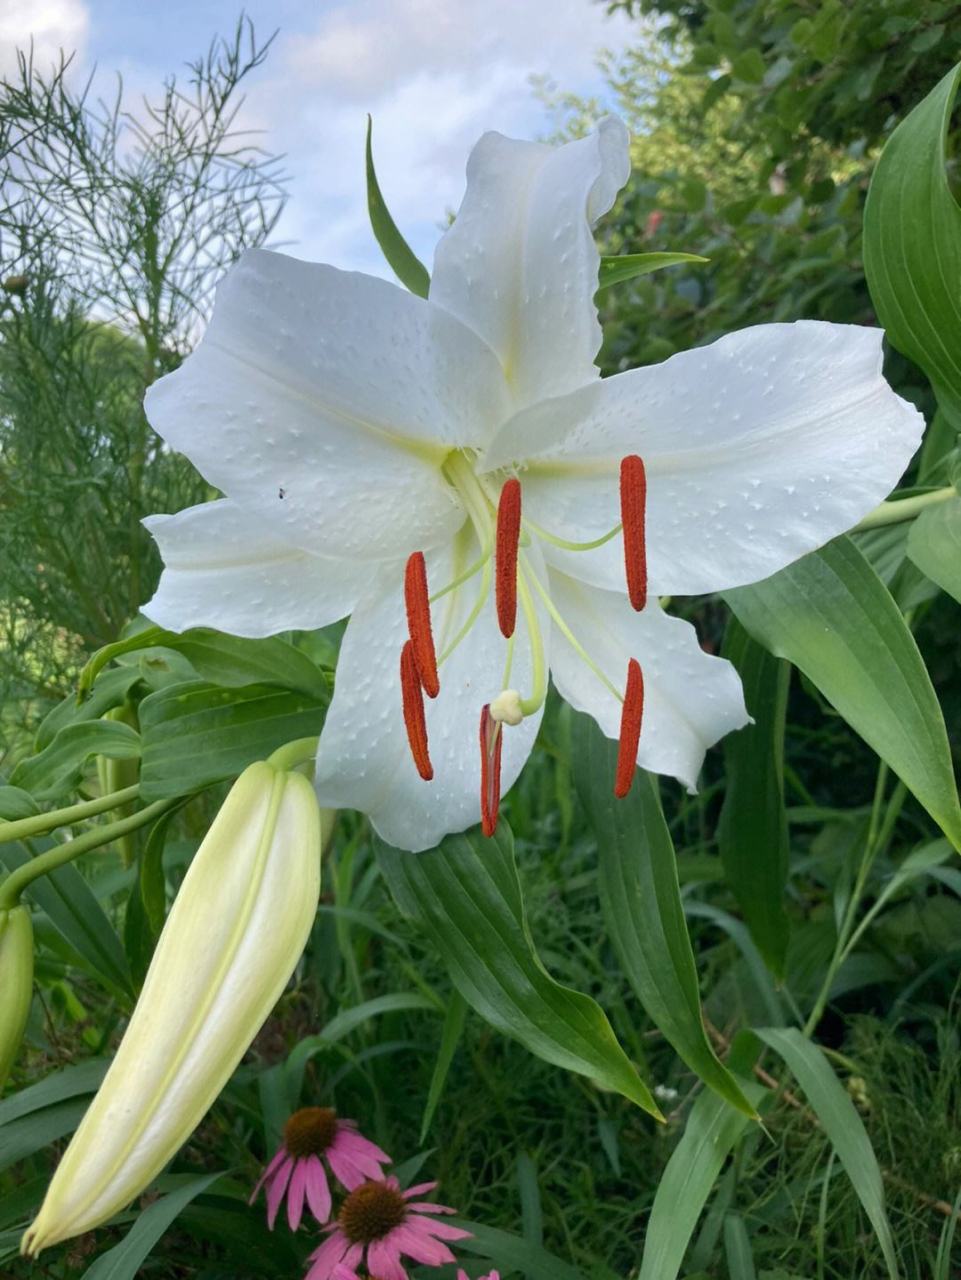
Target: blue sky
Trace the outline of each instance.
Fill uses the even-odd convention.
[[[550,125],[528,82],[531,75],[550,75],[562,88],[586,95],[606,93],[595,62],[601,48],[620,50],[632,40],[632,25],[619,14],[609,18],[597,0],[251,0],[245,5],[261,36],[280,28],[272,55],[251,81],[243,123],[264,131],[266,146],[285,153],[292,180],[290,201],[277,234],[297,256],[385,273],[366,223],[362,150],[367,111],[373,113],[378,174],[395,218],[428,264],[445,214],[460,202],[467,151],[488,127],[517,136],[538,136]],[[96,65],[101,76],[120,69],[133,93],[150,93],[167,74],[204,50],[215,33],[232,29],[239,8],[226,0],[0,0],[0,71],[10,65],[13,48],[34,36],[38,56],[48,61],[61,43],[78,50],[78,74]]]

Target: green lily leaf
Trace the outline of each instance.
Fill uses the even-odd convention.
[[[772,656],[732,618],[721,653],[734,664],[742,679],[747,708],[755,723],[727,736],[724,742],[727,785],[717,833],[726,878],[743,913],[748,929],[767,965],[778,978],[783,980],[789,933],[784,897],[788,866],[788,830],[783,791],[783,743],[790,664]]]
[[[945,76],[896,129],[885,146],[872,179],[865,208],[863,259],[870,293],[880,321],[894,346],[915,361],[930,378],[942,409],[957,431],[961,427],[961,211],[949,187],[945,167],[947,135],[961,72],[961,64]]]
[[[418,297],[427,298],[431,279],[427,270],[410,248],[390,214],[380,188],[375,170],[372,151],[372,120],[369,115],[366,146],[366,172],[368,211],[372,230],[387,262],[403,285]]]
[[[166,687],[144,698],[139,707],[142,742],[141,797],[148,802],[191,793],[222,780],[237,776],[248,764],[264,759],[285,743],[319,734],[323,715],[322,702],[297,692],[259,684],[229,689],[200,681],[188,681]]]
[[[90,758],[100,755],[113,759],[136,759],[141,753],[141,737],[133,728],[119,721],[99,719],[66,724],[41,752],[20,762],[11,775],[11,784],[30,792],[38,800],[53,799],[73,791],[82,778],[84,765]]]
[[[724,597],[747,632],[773,654],[795,664],[902,780],[957,848],[961,849],[961,812],[943,715],[919,650],[897,605],[863,555],[847,537],[839,538],[759,583],[724,592]]]
[[[256,683],[281,686],[323,702],[329,697],[329,688],[321,671],[301,652],[279,637],[256,639],[236,637],[206,628],[194,628],[179,634],[152,626],[98,650],[87,663],[81,674],[78,690],[81,701],[89,695],[99,674],[110,661],[125,654],[158,647],[174,650],[186,658],[201,677],[215,684],[227,687],[239,687]]]
[[[754,1109],[727,1068],[718,1060],[704,1030],[696,968],[680,895],[675,853],[663,814],[655,779],[639,770],[627,798],[615,801],[610,794],[616,766],[617,744],[606,738],[589,715],[579,714],[575,718],[574,752],[580,763],[577,775],[580,798],[590,817],[597,840],[599,889],[605,922],[621,966],[645,1009],[683,1060],[706,1083],[738,1111],[754,1117]]]
[[[660,252],[649,252],[636,254],[605,256],[601,258],[599,274],[598,292],[619,283],[648,274],[667,267],[688,263],[707,263],[709,259],[699,255],[684,253]]]
[[[124,702],[129,692],[142,678],[141,672],[135,667],[123,667],[104,672],[98,680],[96,686],[83,702],[78,702],[77,696],[71,693],[51,710],[40,724],[35,739],[35,748],[38,752],[49,746],[60,729],[69,724],[99,719],[108,711]]]
[[[911,561],[929,578],[955,599],[961,602],[961,497],[928,509],[912,522],[907,541],[907,554]]]
[[[513,836],[502,821],[494,838],[485,838],[478,829],[449,837],[436,849],[414,855],[377,842],[378,861],[400,910],[417,921],[446,962],[453,983],[465,1000],[495,1028],[514,1037],[539,1058],[594,1080],[600,1087],[618,1092],[658,1118],[659,1109],[617,1041],[604,1013],[591,997],[556,983],[542,966],[530,935],[513,849]]]

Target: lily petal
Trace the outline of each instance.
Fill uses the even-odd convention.
[[[437,246],[429,298],[473,328],[497,354],[511,384],[518,407],[574,389],[599,377],[594,361],[602,336],[593,299],[598,285],[599,258],[591,226],[611,205],[630,173],[627,129],[620,120],[608,116],[587,136],[558,147],[510,139],[493,132],[483,135],[468,160],[466,193],[454,223]]]
[[[256,249],[245,254],[219,286],[213,315],[203,340],[182,366],[150,387],[144,404],[151,424],[172,447],[185,453],[210,482],[292,545],[317,554],[368,559],[391,558],[450,537],[464,518],[438,468],[452,446],[483,444],[503,418],[507,394],[496,358],[471,331],[444,311],[383,280]]]
[[[552,599],[578,641],[615,687],[623,689],[629,658],[637,658],[644,676],[645,699],[638,763],[643,769],[677,778],[693,793],[706,749],[728,733],[749,723],[740,680],[729,661],[708,655],[700,648],[693,625],[665,613],[653,597],[641,614],[634,611],[622,592],[601,591],[553,570],[549,572]],[[552,641],[551,672],[559,694],[576,709],[591,714],[607,737],[619,738],[622,705],[556,628]]]
[[[165,565],[156,594],[142,610],[156,624],[177,632],[196,626],[210,626],[235,635],[258,638],[289,629],[311,629],[325,626],[349,614],[360,590],[356,563],[305,553],[282,541],[268,528],[227,499],[198,505],[172,515],[152,515],[142,522],[156,540]]]
[[[554,535],[579,542],[602,536],[619,521],[617,466],[626,454],[640,454],[647,470],[647,542],[650,591],[660,594],[700,594],[760,580],[851,527],[888,495],[903,473],[919,443],[924,425],[922,414],[892,391],[882,376],[881,330],[811,321],[748,328],[654,366],[622,373],[562,398],[544,402],[516,416],[496,437],[483,461],[488,468],[521,463],[526,515]],[[545,548],[548,562],[599,587],[623,589],[624,569],[620,538],[588,553]]]
[[[434,780],[425,783],[412,762],[404,724],[399,677],[399,656],[408,632],[403,593],[404,565],[379,570],[351,616],[341,648],[334,695],[320,739],[315,780],[323,804],[367,812],[381,837],[395,846],[416,852],[435,846],[448,833],[465,829],[479,821],[480,766],[478,736],[481,709],[501,690],[507,647],[497,623],[492,592],[467,636],[440,668],[440,693],[436,699],[427,699],[425,709]],[[439,655],[464,623],[474,606],[480,587],[480,574],[434,604],[434,633]],[[504,792],[513,784],[533,746],[541,716],[541,711],[504,730],[501,785]],[[527,626],[520,610],[510,683],[526,694],[531,691],[532,665]],[[432,592],[444,586],[455,577],[452,551],[446,547],[425,557]],[[472,563],[478,553],[476,543],[462,544],[458,567]],[[540,631],[546,645],[550,635],[543,613],[538,609]],[[544,572],[535,547],[536,565]]]

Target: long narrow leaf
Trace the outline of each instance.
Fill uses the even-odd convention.
[[[755,723],[725,738],[726,790],[717,833],[726,879],[736,898],[755,943],[774,975],[783,980],[789,933],[784,897],[788,866],[788,829],[783,790],[783,752],[785,715],[791,665],[772,656],[746,633],[736,619],[731,619],[722,654],[732,662],[741,676],[747,708]]]
[[[103,647],[92,656],[81,673],[78,690],[82,699],[88,695],[103,668],[112,660],[123,655],[157,647],[171,649],[183,655],[202,678],[224,687],[236,687],[260,683],[280,686],[321,701],[327,698],[329,691],[325,677],[307,656],[279,637],[255,639],[236,637],[206,628],[193,628],[179,634],[159,627],[150,627],[126,638]]]
[[[11,784],[28,791],[36,798],[42,800],[53,799],[71,792],[82,778],[83,767],[92,756],[101,755],[113,759],[129,759],[139,757],[141,749],[140,735],[132,728],[122,722],[99,719],[68,724],[59,730],[49,745],[38,754],[21,761],[11,775]]]
[[[696,1224],[727,1158],[749,1123],[745,1116],[733,1110],[717,1095],[707,1091],[700,1094],[693,1105],[682,1137],[675,1148],[659,1182],[647,1230],[638,1280],[676,1280]],[[764,1090],[746,1081],[742,1088],[755,1106],[763,1096]]]
[[[856,1192],[878,1238],[889,1276],[895,1280],[899,1275],[890,1225],[886,1215],[882,1177],[868,1134],[853,1102],[835,1075],[820,1049],[794,1028],[768,1028],[755,1031],[759,1038],[780,1055],[797,1081],[830,1141]]]
[[[583,1280],[582,1273],[536,1244],[510,1233],[481,1224],[455,1219],[454,1224],[470,1231],[471,1237],[458,1245],[459,1249],[477,1254],[501,1270],[505,1277],[519,1270],[529,1280]]]
[[[924,370],[933,383],[940,406],[957,430],[961,425],[961,209],[950,190],[945,166],[948,131],[961,73],[961,64],[946,75],[890,136],[873,176],[865,209],[863,254],[865,271],[875,310],[892,343]]]
[[[904,782],[957,848],[961,849],[961,812],[943,715],[921,655],[898,607],[867,561],[848,538],[839,538],[761,582],[723,593],[744,628],[773,654],[793,662]]]
[[[657,1105],[618,1043],[605,1015],[591,997],[556,983],[545,970],[535,950],[527,923],[509,828],[502,822],[495,837],[485,839],[478,829],[446,839],[437,849],[414,855],[378,844],[378,859],[399,908],[418,922],[446,962],[453,982],[466,1001],[494,1027],[520,1040],[531,1052],[549,1062],[595,1080],[603,1088],[619,1092],[656,1117],[660,1115]]]
[[[392,218],[380,189],[375,170],[372,151],[372,120],[369,115],[366,146],[366,173],[368,210],[372,230],[387,262],[401,282],[414,294],[424,299],[428,296],[430,277],[426,269],[410,248]]]
[[[71,1098],[93,1094],[98,1089],[109,1064],[109,1059],[93,1059],[52,1073],[37,1083],[23,1089],[0,1102],[0,1127],[20,1118]]]
[[[690,263],[705,263],[710,260],[699,255],[677,252],[649,252],[645,253],[602,257],[599,270],[598,292],[618,283],[643,276],[667,267]]]
[[[907,554],[914,564],[928,577],[956,600],[961,601],[961,497],[939,505],[922,513],[912,524],[907,540]]]
[[[90,887],[76,866],[67,864],[34,881],[25,892],[25,897],[45,913],[54,927],[103,983],[123,999],[133,994],[133,984],[123,947],[117,934]],[[0,863],[13,870],[31,860],[23,846],[18,844],[0,846]],[[39,852],[52,847],[53,841],[43,839],[31,843]]]
[[[589,716],[581,714],[575,720],[574,749],[579,762],[577,777],[582,802],[591,819],[598,846],[598,874],[602,911],[611,940],[625,973],[642,1004],[681,1058],[717,1093],[745,1115],[755,1114],[738,1084],[713,1051],[703,1025],[696,968],[680,895],[674,849],[661,808],[655,781],[640,770],[627,798],[615,802],[610,793],[616,765],[617,744],[607,739]]]
[[[142,799],[149,801],[189,794],[215,782],[238,775],[250,764],[265,757],[286,743],[318,734],[323,718],[322,702],[295,691],[258,684],[226,689],[206,682],[188,681],[167,686],[143,699],[139,711],[143,749],[140,785]]]
[[[445,1019],[422,1121],[419,1142],[423,1145],[442,1095],[447,1076],[458,1044],[462,1035],[467,1009],[466,1002],[456,989],[451,995]]]
[[[194,1179],[153,1203],[140,1215],[121,1243],[96,1259],[84,1273],[83,1280],[133,1280],[140,1272],[141,1265],[160,1239],[190,1202],[214,1184],[224,1174],[215,1173]]]

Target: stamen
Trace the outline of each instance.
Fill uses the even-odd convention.
[[[623,701],[614,792],[616,798],[624,798],[630,790],[636,768],[644,705],[644,685],[641,667],[635,659],[631,658],[628,665],[627,683]]]
[[[512,478],[506,481],[501,492],[497,514],[495,552],[495,598],[498,621],[502,634],[507,638],[512,637],[516,623],[517,601],[517,561],[521,522],[521,488],[519,480]]]
[[[400,661],[400,675],[404,720],[412,756],[420,777],[426,781],[432,781],[433,771],[428,750],[428,741],[421,680],[415,658],[413,641],[408,640],[402,649]]]
[[[489,703],[482,708],[480,723],[481,777],[481,818],[483,835],[492,837],[496,830],[498,818],[501,782],[501,759],[503,740],[502,725],[491,717]]]
[[[622,460],[620,468],[620,497],[626,574],[629,598],[634,610],[642,611],[646,605],[647,587],[646,534],[645,530],[647,485],[645,468],[642,459],[636,455],[629,455]]]
[[[423,553],[418,551],[411,554],[407,562],[405,576],[405,601],[409,633],[418,674],[425,692],[432,698],[436,697],[439,691],[438,669],[432,631],[425,562]]]

